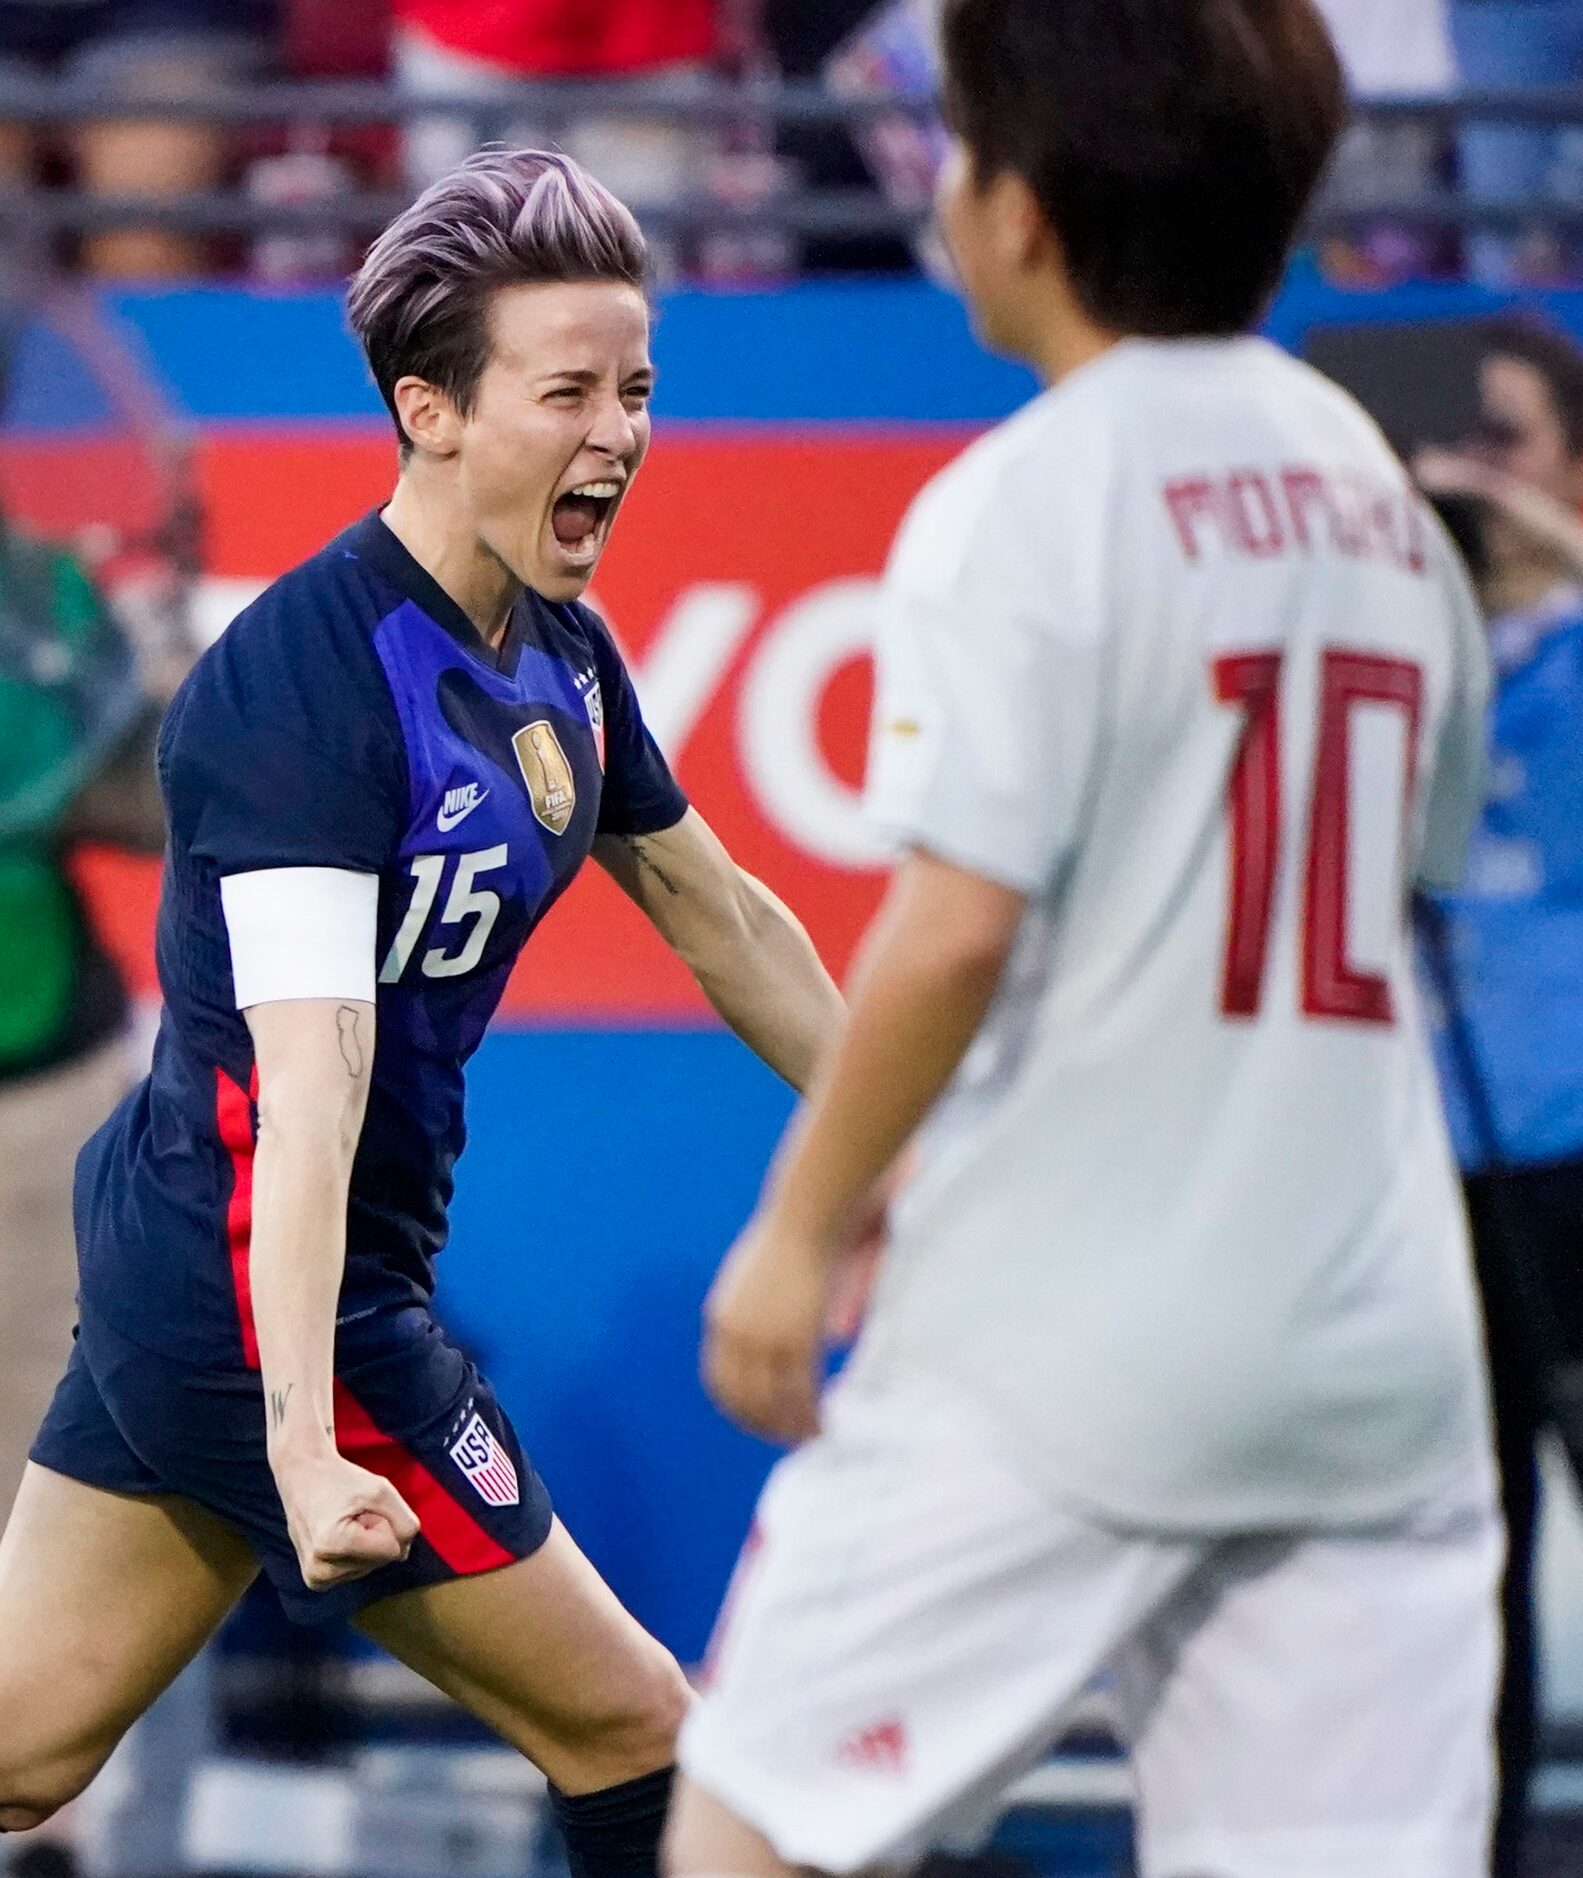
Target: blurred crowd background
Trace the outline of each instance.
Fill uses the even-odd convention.
[[[708,281],[775,278],[802,270],[907,271],[936,139],[925,107],[901,116],[876,108],[886,92],[927,105],[929,0],[515,0],[6,0],[0,3],[0,182],[15,215],[94,271],[121,279],[238,272],[262,280],[335,278],[402,190],[419,187],[486,138],[559,141],[647,213],[672,271]],[[1467,274],[1493,283],[1549,284],[1574,279],[1583,265],[1583,130],[1563,94],[1583,76],[1583,5],[1573,0],[1322,0],[1362,112],[1321,211],[1327,262],[1344,278],[1370,282]]]
[[[895,524],[923,480],[1032,387],[978,352],[948,291],[927,205],[945,140],[934,102],[932,0],[0,0],[0,1513],[5,1509],[72,1332],[71,1160],[138,1067],[156,994],[148,948],[162,834],[150,754],[161,711],[190,662],[247,598],[386,493],[393,470],[386,423],[344,332],[338,293],[365,242],[411,194],[484,142],[556,144],[579,157],[640,211],[658,260],[658,443],[596,596],[628,648],[649,718],[709,818],[800,913],[837,969],[878,898],[880,861],[858,813],[872,590]],[[1583,0],[1318,0],[1342,49],[1358,110],[1268,328],[1365,400],[1459,539],[1487,610],[1497,677],[1489,799],[1462,890],[1420,910],[1424,1003],[1467,1190],[1490,1338],[1510,1562],[1497,1878],[1583,1873],[1583,838]],[[786,1114],[787,1096],[710,1026],[688,986],[605,888],[578,887],[535,945],[477,1062],[444,1309],[493,1374],[573,1530],[626,1601],[688,1661],[697,1661],[769,1452],[724,1428],[694,1383],[697,1306]],[[189,1871],[504,1878],[557,1867],[527,1771],[364,1644],[292,1629],[259,1593],[61,1826],[0,1853],[31,1878]],[[1102,1688],[1053,1763],[1023,1787],[993,1855],[999,1870],[1119,1878],[1129,1869],[1125,1779],[1108,1742]],[[523,1130],[579,1149],[520,1179]]]

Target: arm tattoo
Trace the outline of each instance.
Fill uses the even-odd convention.
[[[273,1390],[270,1394],[270,1423],[272,1431],[277,1431],[282,1427],[290,1397],[294,1389],[294,1384],[288,1384],[284,1390]],[[324,1431],[333,1444],[335,1438],[334,1424],[324,1424]]]
[[[626,843],[639,869],[652,875],[671,897],[680,897],[681,888],[654,858],[644,841],[635,837],[628,837]]]
[[[359,1028],[360,1013],[355,1007],[344,1004],[338,1007],[336,1014],[339,1048],[349,1075],[359,1079],[365,1071],[365,1054]]]

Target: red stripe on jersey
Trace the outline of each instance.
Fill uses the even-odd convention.
[[[1395,707],[1405,716],[1405,826],[1410,826],[1416,778],[1423,688],[1423,670],[1413,662],[1341,648],[1325,647],[1321,669],[1321,702],[1309,838],[1303,966],[1303,1010],[1306,1015],[1388,1025],[1396,1021],[1391,979],[1350,962],[1348,905],[1354,709],[1364,703]]]
[[[1244,707],[1245,721],[1237,746],[1227,790],[1231,822],[1228,924],[1222,971],[1221,1011],[1229,1017],[1256,1017],[1260,1011],[1278,867],[1282,820],[1279,686],[1283,667],[1280,651],[1258,651],[1219,657],[1211,666],[1218,701]]]
[[[216,1071],[216,1120],[219,1137],[231,1164],[232,1186],[227,1208],[226,1228],[244,1357],[249,1369],[261,1368],[251,1292],[250,1261],[254,1159],[256,1146],[253,1112],[258,1090],[258,1073],[255,1065],[247,1092],[221,1068]]]
[[[514,1564],[516,1556],[500,1546],[410,1451],[380,1431],[367,1412],[338,1378],[334,1394],[337,1449],[348,1459],[391,1482],[420,1521],[423,1537],[451,1570],[462,1577]]]

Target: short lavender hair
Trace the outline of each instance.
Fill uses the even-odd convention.
[[[556,152],[482,151],[430,187],[375,241],[349,289],[348,314],[406,452],[411,448],[396,410],[394,386],[411,374],[443,390],[464,415],[470,410],[490,354],[489,312],[493,296],[502,287],[533,283],[613,281],[645,290],[648,272],[647,244],[632,213],[573,160]]]

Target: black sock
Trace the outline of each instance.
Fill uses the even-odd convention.
[[[608,1788],[579,1796],[568,1796],[550,1784],[549,1793],[552,1809],[566,1845],[571,1878],[657,1878],[660,1846],[675,1770],[667,1768]]]

